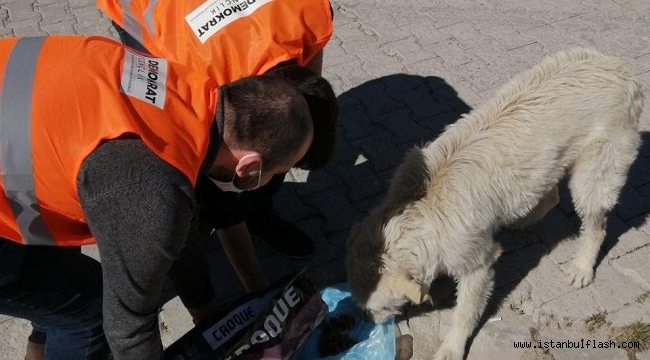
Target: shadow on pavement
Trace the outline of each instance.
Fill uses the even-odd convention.
[[[282,215],[300,225],[317,242],[317,256],[309,263],[312,278],[324,286],[345,281],[345,243],[351,225],[366,216],[385,194],[394,170],[401,162],[407,151],[416,146],[421,146],[437,137],[445,127],[458,119],[461,114],[469,112],[470,108],[458,95],[455,89],[442,78],[431,76],[427,77],[404,74],[393,74],[368,81],[337,96],[340,109],[335,156],[325,169],[309,173],[304,179],[284,185],[276,199],[276,205]]]
[[[345,240],[352,223],[362,218],[380,200],[387,188],[392,172],[409,149],[417,145],[423,145],[440,134],[445,126],[455,121],[461,114],[469,111],[470,107],[458,97],[457,92],[441,78],[401,74],[395,74],[371,80],[338,95],[340,109],[335,154],[329,165],[323,170],[310,172],[301,180],[292,179],[291,173],[275,198],[275,207],[285,219],[294,223],[305,231],[316,242],[316,255],[308,261],[292,260],[276,255],[259,242],[254,240],[259,261],[270,282],[308,266],[312,279],[320,286],[326,286],[345,281]],[[205,235],[206,250],[209,254],[214,287],[221,301],[228,302],[245,293],[226,257],[216,236]],[[169,281],[164,288],[161,305],[175,297],[175,292]]]

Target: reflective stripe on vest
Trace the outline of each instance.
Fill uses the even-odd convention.
[[[32,245],[55,245],[54,240],[42,221],[39,207],[36,200],[34,184],[31,139],[31,124],[32,88],[38,56],[45,39],[45,37],[20,39],[15,45],[7,61],[0,99],[0,164],[5,195],[12,209],[25,244]]]
[[[122,13],[124,30],[128,33],[140,43],[143,45],[143,29],[138,21],[130,11],[130,0],[120,0],[122,8],[123,14]],[[151,0],[144,11],[143,18],[147,26],[149,34],[154,34],[153,23],[153,9],[158,0]]]

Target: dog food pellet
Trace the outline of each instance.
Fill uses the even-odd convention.
[[[350,348],[356,344],[356,340],[345,332],[354,328],[355,322],[354,318],[348,315],[341,315],[341,316],[328,320],[324,320],[319,326],[323,333],[319,346],[321,356],[329,356],[337,354]]]

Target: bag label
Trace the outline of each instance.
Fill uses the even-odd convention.
[[[236,20],[250,15],[264,5],[273,0],[208,0],[185,17],[186,22],[202,44],[203,44],[213,35],[224,27]]]
[[[215,351],[235,334],[250,324],[256,317],[256,312],[250,304],[246,304],[237,308],[228,314],[228,316],[220,321],[207,331],[204,335],[205,339]]]
[[[229,360],[241,355],[250,348],[255,345],[264,343],[270,340],[278,337],[282,334],[287,323],[287,318],[296,306],[300,304],[304,305],[307,299],[301,299],[294,286],[285,289],[281,297],[277,299],[270,312],[266,314],[261,324],[261,328],[254,331],[248,340],[244,342],[241,346],[235,349],[232,355],[225,358]]]
[[[281,289],[277,289],[266,294],[265,297],[253,299],[239,306],[231,311],[219,321],[203,332],[203,337],[213,350],[216,350],[224,344],[240,331],[254,322],[258,316],[261,308],[271,300]]]
[[[121,80],[121,87],[123,92],[128,95],[153,105],[161,109],[164,107],[166,93],[167,65],[167,61],[164,59],[149,57],[136,53],[128,49],[125,49],[123,70]]]

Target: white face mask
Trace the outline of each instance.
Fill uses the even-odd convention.
[[[221,191],[228,192],[232,192],[239,193],[243,191],[245,191],[244,190],[237,188],[234,184],[234,178],[229,182],[220,181],[213,178],[208,175],[208,177]]]
[[[253,187],[244,189],[240,188],[235,185],[235,180],[237,176],[235,172],[232,179],[228,182],[217,180],[213,178],[206,174],[211,181],[221,190],[225,192],[231,192],[240,193],[244,191],[248,191],[257,189],[260,186],[262,170],[262,163],[260,160],[260,168],[258,174],[257,184]],[[241,158],[240,161],[246,158],[255,155],[247,155]]]

